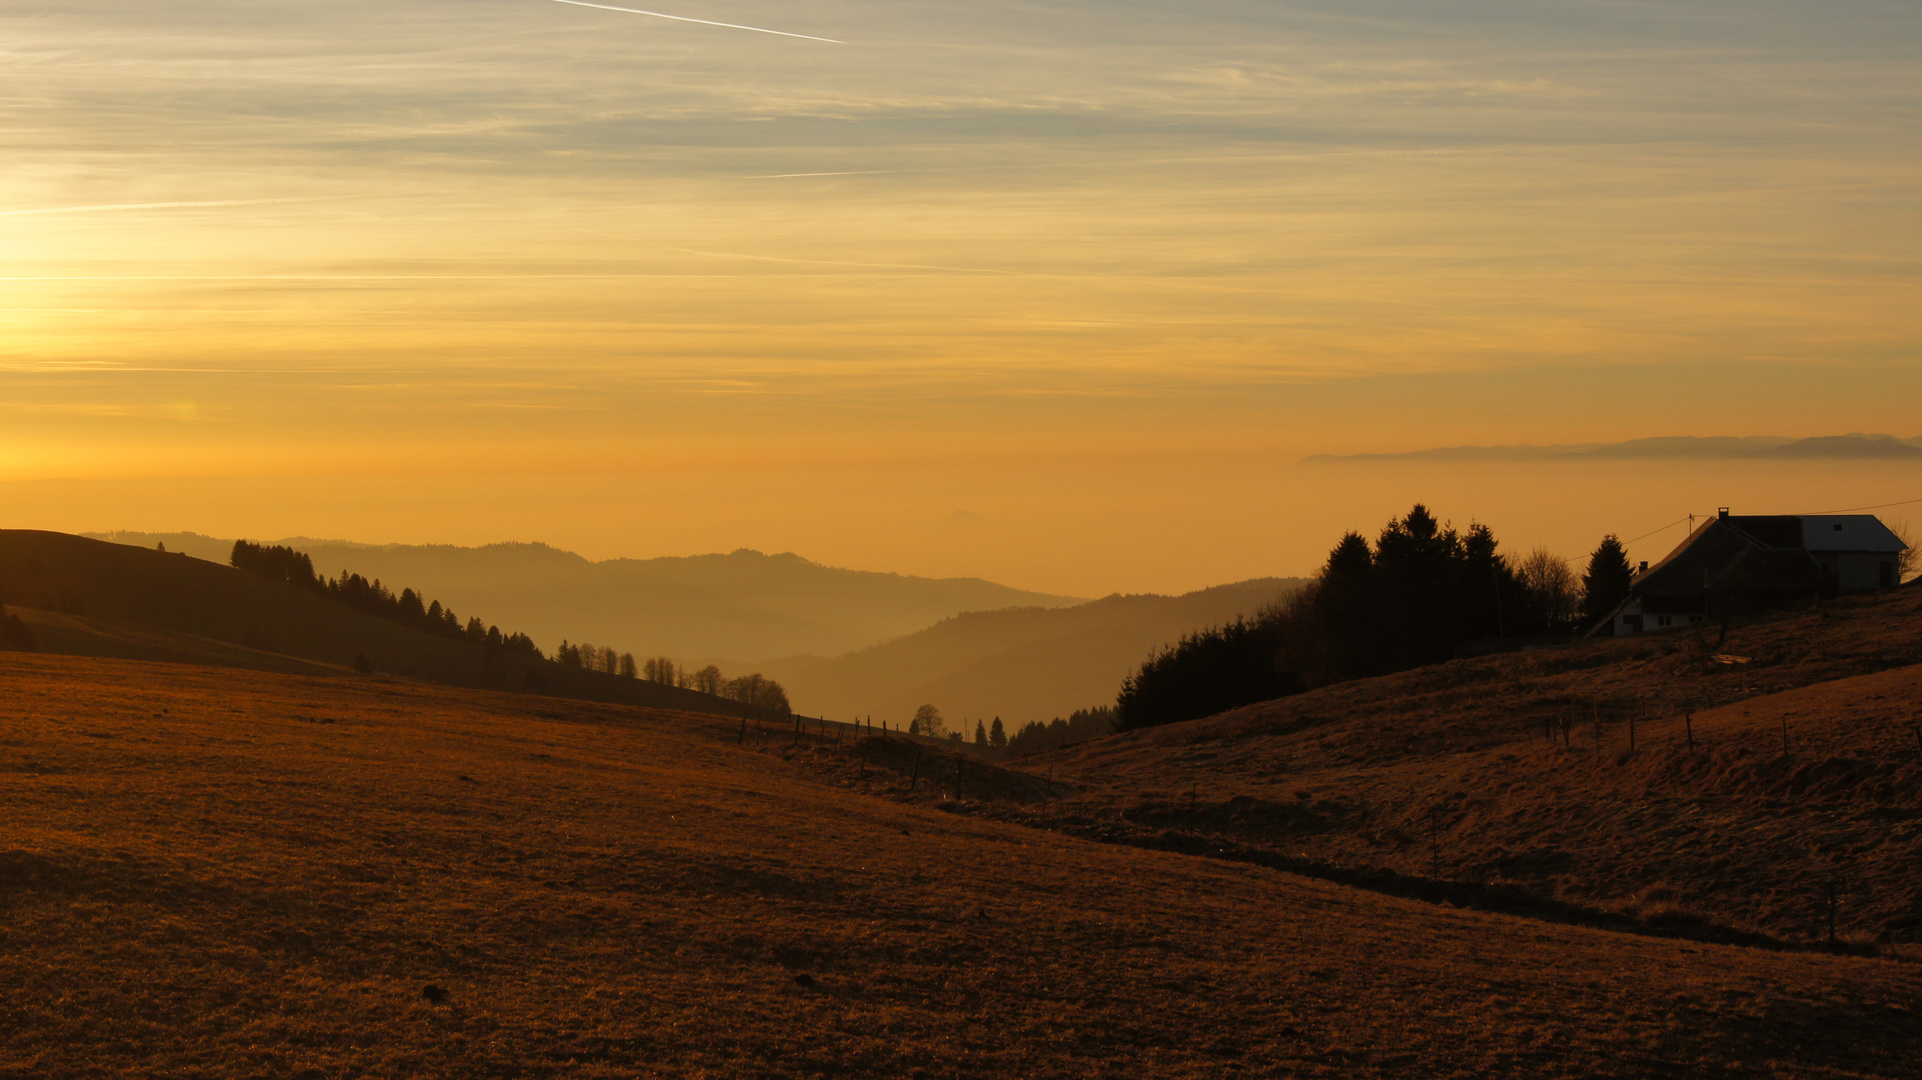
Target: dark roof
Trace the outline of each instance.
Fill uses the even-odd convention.
[[[1750,537],[1763,547],[1775,548],[1800,549],[1805,546],[1801,516],[1775,515],[1743,515],[1717,519]]]
[[[1814,560],[1801,545],[1801,518],[1748,516],[1709,519],[1657,564],[1633,578],[1631,593],[1649,600],[1659,597],[1699,601],[1706,591],[1751,593],[1810,592],[1819,587],[1819,572]],[[1757,532],[1775,541],[1786,535],[1784,523],[1794,531],[1792,543],[1779,545],[1765,541]]]

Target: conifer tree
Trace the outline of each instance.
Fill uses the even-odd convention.
[[[1614,533],[1605,536],[1591,556],[1583,581],[1582,617],[1585,624],[1591,625],[1607,615],[1629,595],[1631,572],[1625,549]]]

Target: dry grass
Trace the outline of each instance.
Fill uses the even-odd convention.
[[[0,980],[0,1074],[12,1076],[1162,1076],[1902,1076],[1922,1052],[1921,969],[1884,960],[1764,952],[1622,936],[1402,901],[1252,867],[1109,846],[864,796],[813,781],[798,754],[735,747],[735,721],[374,680],[0,654]],[[442,1006],[421,999],[427,983],[450,991]]]
[[[1067,821],[1116,816],[1136,830],[1180,830],[1335,863],[1454,878],[1524,883],[1541,894],[1653,916],[1700,917],[1797,941],[1826,937],[1829,884],[1837,886],[1836,927],[1845,940],[1908,943],[1922,940],[1922,718],[1922,588],[1905,590],[1737,628],[1724,643],[1672,635],[1457,662],[1254,706],[1206,720],[1091,743],[1023,763],[1031,774],[1051,768],[1078,793],[1052,816]],[[1713,664],[1708,655],[1720,651],[1752,657],[1748,664]]]

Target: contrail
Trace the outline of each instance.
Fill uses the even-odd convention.
[[[181,208],[225,207],[313,202],[345,198],[354,198],[359,196],[330,196],[324,197],[202,201],[181,201],[135,204],[108,204],[0,211],[0,216],[15,216]]]
[[[795,38],[840,44],[848,43],[839,40],[754,27],[672,15],[649,11],[585,2],[585,0],[554,0],[558,2],[592,8],[638,14],[673,20],[720,27],[740,29]]]

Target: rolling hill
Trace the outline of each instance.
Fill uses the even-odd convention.
[[[1300,580],[1267,578],[1219,586],[1175,597],[1154,595],[1114,596],[1072,607],[1027,607],[959,614],[921,631],[838,658],[797,657],[762,664],[763,673],[782,682],[799,709],[831,717],[871,716],[902,725],[922,703],[934,703],[952,722],[998,716],[1013,729],[1029,721],[1045,722],[1080,708],[1111,703],[1124,677],[1155,649],[1179,639],[1185,633],[1254,613],[1300,587]]]
[[[27,623],[42,649],[71,654],[196,663],[302,673],[345,670],[360,662],[374,670],[455,685],[537,690],[554,695],[742,715],[757,711],[711,695],[568,667],[415,631],[295,587],[187,556],[50,532],[0,529],[0,601]]]
[[[1837,934],[1856,941],[1922,943],[1922,620],[1922,587],[1910,586],[1737,624],[1721,642],[1714,631],[1653,635],[1472,659],[1329,687],[1200,720],[1118,736],[1036,756],[1019,767],[1071,784],[1077,792],[1031,823],[1073,830],[1098,829],[1127,841],[1215,845],[1349,879],[1362,872],[1485,883],[1624,912],[1732,925],[1792,940],[1820,939],[1833,912]]]
[[[540,543],[506,543],[470,548],[442,545],[373,545],[297,537],[274,541],[309,553],[317,571],[332,577],[344,569],[392,584],[405,584],[456,609],[529,634],[549,652],[562,638],[610,646],[642,656],[664,655],[682,661],[720,660],[730,670],[772,658],[800,654],[835,655],[919,630],[959,612],[1021,606],[1053,607],[1081,603],[1079,599],[1023,591],[972,578],[936,579],[826,567],[792,554],[769,555],[744,549],[728,554],[596,562]],[[233,542],[184,533],[90,533],[95,538],[152,549],[156,544],[224,564]]]
[[[224,1077],[634,1076],[1172,1078],[1236,1076],[1626,1078],[1908,1077],[1922,1053],[1922,968],[1888,959],[1742,948],[1608,932],[1416,902],[1241,863],[1096,843],[982,818],[980,802],[893,803],[907,778],[854,772],[872,744],[737,746],[733,722],[688,714],[375,679],[0,653],[0,908],[6,912],[0,1059],[9,1073],[54,1079],[119,1075]],[[818,780],[828,768],[875,793]]]

